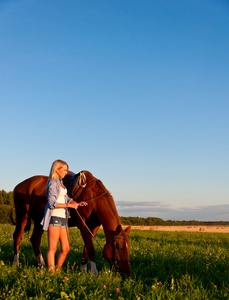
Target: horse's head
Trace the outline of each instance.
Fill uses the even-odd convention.
[[[129,256],[130,244],[128,234],[130,233],[131,227],[132,226],[128,226],[124,231],[121,226],[122,225],[118,225],[116,229],[117,230],[113,232],[113,236],[109,242],[105,245],[103,252],[103,256],[111,265],[111,266],[115,268],[115,271],[117,271],[124,275],[129,276],[131,275],[131,266]]]

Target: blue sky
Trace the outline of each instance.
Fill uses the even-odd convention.
[[[34,175],[48,174],[52,162],[58,158],[68,161],[71,171],[90,170],[111,191],[121,216],[157,217],[176,220],[229,220],[229,187],[228,182],[229,154],[229,83],[229,3],[225,0],[151,0],[119,0],[88,1],[68,0],[43,1],[33,0],[1,0],[0,5],[0,95],[1,107],[0,130],[1,139],[0,156],[1,163],[0,176],[0,188],[10,192],[18,182]]]

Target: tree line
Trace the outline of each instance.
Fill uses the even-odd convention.
[[[144,226],[183,226],[206,225],[206,226],[213,225],[217,225],[215,226],[222,225],[229,225],[229,221],[207,221],[187,220],[183,220],[179,221],[173,220],[164,220],[160,218],[152,217],[145,218],[139,217],[120,217],[122,225]]]
[[[13,224],[12,217],[14,215],[14,207],[13,192],[7,192],[4,190],[0,190],[0,223],[3,224]],[[15,220],[15,217],[14,218]]]
[[[122,225],[144,226],[163,226],[161,225],[168,226],[179,226],[184,225],[182,226],[191,225],[229,225],[229,221],[199,221],[193,220],[185,221],[187,220],[182,221],[170,220],[164,220],[160,218],[152,217],[145,218],[141,217],[124,217],[120,217]],[[0,190],[0,223],[3,224],[14,224],[15,217],[14,206],[13,193],[12,191],[8,192],[4,190]]]
[[[14,206],[13,194],[12,190],[11,192],[7,192],[4,190],[0,190],[0,205],[5,205]]]

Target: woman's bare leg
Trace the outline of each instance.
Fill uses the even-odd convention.
[[[64,262],[67,255],[70,250],[69,235],[69,233],[68,228],[61,228],[60,231],[60,235],[61,251],[59,254],[57,261],[57,269],[60,269]]]
[[[50,271],[54,272],[55,270],[55,254],[57,249],[57,245],[60,238],[61,227],[57,226],[49,226],[48,231],[48,244],[47,261],[48,267]]]

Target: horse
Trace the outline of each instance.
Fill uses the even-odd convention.
[[[110,266],[120,273],[127,276],[131,276],[131,266],[129,257],[130,243],[128,236],[132,227],[130,225],[124,230],[121,224],[114,200],[110,192],[106,189],[101,180],[97,179],[88,171],[82,171],[77,174],[69,171],[63,180],[69,195],[73,200],[79,203],[83,201],[87,202],[88,206],[79,206],[77,210],[70,209],[70,217],[68,220],[69,227],[78,227],[84,242],[84,247],[82,261],[80,267],[87,274],[87,261],[90,260],[91,272],[97,275],[98,273],[95,262],[95,250],[93,244],[93,239],[102,224],[105,235],[106,243],[103,249],[103,257],[109,262]],[[19,248],[23,232],[30,230],[31,218],[34,222],[34,228],[30,239],[32,244],[37,263],[43,268],[45,264],[40,248],[41,239],[43,232],[42,227],[40,223],[44,215],[45,208],[47,203],[46,192],[48,177],[46,176],[37,175],[29,178],[18,184],[14,189],[13,193],[15,206],[16,220],[16,226],[13,234],[14,244],[14,257],[13,262],[19,267]]]

